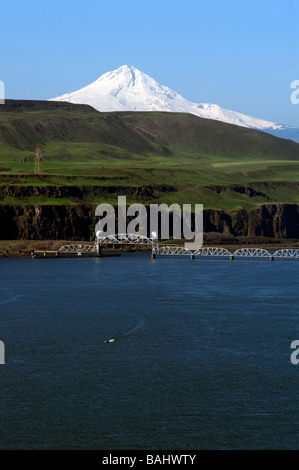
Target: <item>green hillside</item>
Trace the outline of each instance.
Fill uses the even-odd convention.
[[[298,191],[299,145],[291,141],[280,139],[265,133],[185,114],[175,113],[152,113],[138,112],[100,113],[88,106],[56,102],[7,100],[5,105],[0,106],[0,186],[74,186],[85,188],[82,202],[97,203],[103,200],[115,202],[117,194],[122,189],[134,200],[136,194],[129,189],[144,186],[152,189],[140,191],[138,197],[147,202],[157,201],[163,197],[163,203],[203,203],[205,207],[226,210],[255,207],[266,202],[283,203],[299,203]],[[30,199],[23,197],[21,203],[80,203],[70,199],[35,196],[34,202],[31,194]],[[36,143],[43,144],[43,175],[33,174]],[[18,203],[20,199],[2,192],[0,203]],[[174,190],[160,190],[162,185],[172,186]],[[115,192],[104,190],[107,186],[116,187]]]

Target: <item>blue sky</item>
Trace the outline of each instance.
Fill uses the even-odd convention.
[[[25,99],[46,99],[79,89],[97,79],[101,74],[125,64],[133,65],[191,101],[216,103],[223,107],[277,122],[299,126],[299,106],[290,103],[291,81],[299,79],[299,0],[89,0],[2,0],[0,33],[1,47],[0,79],[6,83],[6,98]]]

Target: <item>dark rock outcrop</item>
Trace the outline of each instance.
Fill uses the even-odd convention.
[[[57,199],[66,198],[70,199],[75,198],[83,200],[85,196],[90,194],[101,197],[102,196],[114,194],[120,194],[130,196],[134,196],[142,198],[154,198],[154,192],[156,191],[160,193],[175,192],[178,190],[173,186],[169,185],[154,185],[132,186],[108,185],[85,186],[81,187],[77,186],[32,186],[3,184],[5,185],[0,186],[0,200],[7,196],[26,201],[26,198],[34,196],[45,198],[53,198]]]
[[[12,239],[39,240],[55,239],[78,240],[90,240],[94,238],[94,232],[95,220],[94,209],[86,206],[43,205],[39,206],[8,206],[2,205],[0,208],[0,239]]]
[[[230,189],[241,194],[245,194],[250,197],[250,198],[259,196],[269,200],[269,197],[264,193],[256,190],[250,187],[244,186],[230,186]]]
[[[89,241],[94,239],[94,231],[97,220],[95,216],[95,206],[81,204],[83,205],[26,205],[20,206],[0,205],[0,239],[10,240],[15,239],[39,240],[48,239],[57,239]],[[278,205],[263,205],[248,212],[243,209],[229,213],[222,211],[209,209],[204,211],[204,232],[214,232],[236,236],[261,236],[277,238],[299,238],[299,206],[295,204],[288,204]]]
[[[223,186],[219,186],[215,185],[217,186],[206,186],[205,188],[215,192],[219,194],[228,190],[229,189],[240,194],[244,194],[251,198],[259,196],[269,200],[269,197],[264,193],[251,187],[240,185]]]

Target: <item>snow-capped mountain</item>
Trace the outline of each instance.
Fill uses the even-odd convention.
[[[65,101],[73,103],[90,105],[99,111],[105,112],[116,111],[160,111],[190,113],[198,116],[204,118],[212,119],[249,128],[259,129],[284,138],[285,131],[289,131],[295,129],[290,126],[283,125],[253,117],[237,112],[225,109],[215,104],[200,103],[200,104],[193,103],[169,88],[160,84],[151,77],[132,66],[125,65],[115,70],[101,75],[96,81],[85,87],[79,90],[51,99],[53,101]]]

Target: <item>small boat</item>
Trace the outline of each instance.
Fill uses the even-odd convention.
[[[104,342],[106,343],[110,343],[114,342],[118,340],[118,337],[112,337],[110,338],[105,340]]]

